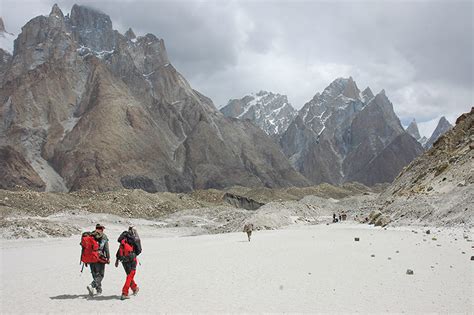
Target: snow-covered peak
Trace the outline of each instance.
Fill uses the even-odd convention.
[[[362,109],[364,105],[363,96],[352,77],[347,78],[337,78],[327,86],[321,94],[317,93],[309,102],[305,104],[298,114],[302,120],[315,134],[320,135],[326,128],[326,122],[334,115],[338,117],[344,117]],[[370,93],[365,94],[370,95]]]
[[[265,91],[259,91],[259,92],[244,96],[243,98],[230,100],[227,105],[222,108],[221,111],[225,116],[241,119],[248,119],[252,121],[269,135],[278,135],[285,131],[292,120],[296,115],[296,111],[288,101],[287,97],[288,96]]]
[[[0,48],[6,51],[10,54],[13,54],[13,50],[15,37],[14,34],[7,32],[5,28],[3,19],[0,16]]]

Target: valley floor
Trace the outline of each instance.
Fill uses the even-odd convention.
[[[342,223],[329,225],[295,226],[282,230],[256,231],[251,242],[247,242],[245,233],[235,233],[181,237],[142,235],[144,251],[140,258],[136,279],[141,289],[140,294],[126,301],[119,301],[120,292],[125,276],[122,267],[107,266],[103,287],[103,296],[89,299],[85,288],[91,279],[89,269],[80,274],[78,236],[59,239],[1,240],[0,293],[0,313],[124,313],[231,312],[242,313],[271,312],[406,312],[474,313],[474,262],[469,259],[473,254],[471,234],[461,229],[431,229],[430,236],[423,232],[428,228],[394,228],[382,229],[360,224]],[[114,241],[119,231],[109,230],[111,252],[115,253],[118,243]],[[412,269],[415,275],[406,275],[407,269]]]

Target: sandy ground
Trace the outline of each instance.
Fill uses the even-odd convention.
[[[118,300],[125,276],[122,267],[107,266],[103,296],[91,299],[87,297],[85,287],[91,280],[90,272],[86,270],[80,274],[78,237],[58,239],[4,240],[0,241],[1,255],[0,278],[2,285],[0,291],[0,313],[120,313],[235,312],[239,313],[282,312],[406,312],[410,313],[431,312],[451,312],[474,313],[474,262],[469,259],[474,253],[472,235],[460,229],[432,229],[429,236],[423,232],[428,228],[390,228],[386,230],[363,225],[341,223],[329,225],[295,226],[281,230],[255,232],[251,243],[247,242],[244,233],[235,233],[186,237],[158,237],[148,234],[142,236],[144,249],[136,278],[141,290],[139,295],[127,301]],[[116,230],[108,230],[112,253],[117,249]],[[406,269],[412,269],[415,275],[406,275]],[[354,237],[361,237],[359,242],[354,242]]]

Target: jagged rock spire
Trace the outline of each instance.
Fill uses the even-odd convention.
[[[413,119],[413,120],[409,125],[406,130],[409,134],[417,140],[420,140],[421,137],[419,131],[417,124],[415,119]]]
[[[57,4],[54,4],[51,11],[49,15],[50,17],[54,16],[63,19],[64,17],[63,13]]]
[[[359,94],[360,92],[355,82],[352,77],[349,77],[346,84],[345,85],[344,90],[342,94],[347,97],[354,99],[358,99],[359,98]]]
[[[2,32],[6,32],[4,24],[2,17],[0,17],[0,33]]]
[[[131,27],[125,32],[124,36],[129,40],[134,39],[136,38],[136,36]]]

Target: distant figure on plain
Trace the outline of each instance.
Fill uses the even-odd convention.
[[[341,217],[342,221],[346,221],[347,217],[347,214],[344,212],[342,212]]]
[[[252,230],[253,232],[254,228],[254,227],[252,223],[249,223],[245,224],[243,232],[247,233],[248,239],[249,243],[251,239]]]

